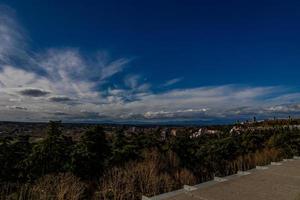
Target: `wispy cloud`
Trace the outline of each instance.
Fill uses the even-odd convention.
[[[22,31],[19,26],[14,19],[14,11],[8,7],[4,6],[0,6],[0,42],[1,40],[0,49],[0,61],[3,63],[11,62],[12,56],[17,57],[22,53],[23,47],[25,43],[24,44],[24,39],[22,34],[20,33],[24,31]]]
[[[181,76],[180,78],[176,78],[166,81],[163,85],[163,87],[167,87],[175,84],[182,81],[183,79]]]
[[[124,68],[129,61],[130,60],[126,59],[122,58],[124,59],[119,59],[108,64],[109,65],[103,66],[101,68],[101,78],[99,79],[103,80],[108,78],[122,71],[123,71]]]
[[[136,74],[132,74],[127,76],[124,78],[125,87],[126,85],[131,91],[136,92],[142,92],[146,91],[150,89],[151,85],[148,83],[143,82],[142,77],[139,75]]]

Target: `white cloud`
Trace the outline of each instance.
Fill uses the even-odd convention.
[[[187,109],[183,110],[167,111],[157,111],[155,112],[149,111],[145,113],[144,112],[144,117],[148,119],[153,119],[170,118],[182,118],[180,117],[188,118],[190,117],[195,118],[198,114],[199,118],[200,116],[204,116],[205,114],[209,109],[204,108],[202,109]]]
[[[131,74],[131,75],[126,76],[124,80],[125,86],[127,86],[131,91],[136,92],[143,92],[149,90],[151,86],[149,83],[141,83],[141,81],[142,77],[139,75],[135,74]]]
[[[140,79],[140,76],[138,75],[128,75],[124,80],[126,86],[132,89],[137,87],[139,79]]]
[[[130,60],[126,59],[122,58],[124,59],[119,59],[110,63],[106,66],[102,66],[101,69],[101,80],[103,80],[112,76],[122,71],[123,71],[124,68],[129,61]]]
[[[31,120],[59,118],[68,119],[80,119],[84,120],[91,117],[95,119],[105,116],[108,119],[145,119],[186,118],[207,118],[230,117],[238,115],[258,113],[262,110],[267,113],[274,111],[284,111],[283,106],[277,107],[283,102],[277,100],[280,96],[274,97],[271,101],[264,100],[266,96],[277,92],[277,87],[244,87],[231,85],[227,85],[215,87],[204,87],[188,89],[178,89],[156,94],[150,91],[144,92],[134,92],[130,90],[122,89],[108,89],[105,96],[99,91],[95,91],[91,88],[90,83],[86,83],[85,88],[81,87],[81,90],[77,90],[77,86],[85,83],[77,82],[68,84],[64,88],[62,81],[54,82],[49,78],[36,76],[34,73],[6,66],[0,75],[0,79],[6,86],[1,88],[0,102],[5,102],[7,107],[0,107],[1,111],[0,118],[4,120],[8,115],[17,119],[24,117],[24,112],[28,113],[27,118],[31,116]],[[33,92],[40,91],[48,91],[50,95],[25,95],[19,92],[29,88],[36,88]],[[299,111],[300,108],[296,106],[292,107],[290,106],[288,111]],[[298,95],[293,101],[299,101]],[[18,107],[27,109],[12,109]],[[69,104],[73,101],[77,101],[77,103]],[[96,95],[88,95],[93,92]],[[73,85],[77,85],[74,90]],[[65,113],[59,115],[56,113]],[[134,85],[138,88],[138,84]]]
[[[165,87],[167,87],[175,84],[183,80],[183,78],[181,77],[179,78],[175,78],[167,81],[162,85]]]
[[[28,38],[24,29],[19,24],[15,19],[16,17],[15,11],[9,7],[0,5],[0,64],[23,63],[23,68],[28,68],[29,63],[33,64],[28,51],[27,46],[27,42]],[[30,66],[33,67],[35,66]]]

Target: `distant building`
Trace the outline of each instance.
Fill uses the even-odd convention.
[[[205,128],[200,128],[199,130],[191,135],[190,138],[195,138],[199,137],[203,135],[211,135],[221,133],[219,130],[213,130]]]
[[[240,134],[242,130],[242,127],[236,126],[234,126],[230,131],[231,134],[234,133]]]
[[[167,131],[166,130],[162,130],[160,134],[161,136],[161,138],[163,141],[167,139]]]
[[[176,129],[172,129],[171,131],[171,135],[176,137],[177,135],[177,130]]]

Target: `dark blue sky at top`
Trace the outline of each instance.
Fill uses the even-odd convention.
[[[57,0],[4,0],[0,2],[9,6],[16,10],[18,20],[26,29],[30,37],[32,49],[37,51],[52,47],[79,47],[81,51],[88,54],[100,50],[105,50],[114,58],[122,57],[133,58],[129,70],[143,74],[152,83],[158,85],[172,78],[183,77],[183,81],[177,84],[177,88],[194,87],[210,85],[235,84],[258,85],[287,85],[297,87],[299,83],[300,65],[300,1],[251,1],[241,0],[237,1],[211,0],[154,0],[150,1],[136,0],[94,0],[79,1]]]

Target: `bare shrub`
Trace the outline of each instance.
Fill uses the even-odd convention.
[[[176,171],[175,176],[175,181],[179,187],[183,185],[195,185],[197,180],[195,176],[194,176],[192,172],[184,168],[185,169],[180,169]]]
[[[282,159],[282,155],[280,151],[276,149],[272,148],[271,149],[268,148],[252,153],[246,155],[240,156],[238,158],[231,162],[230,167],[232,169],[233,173],[235,173],[240,170],[244,171],[249,169],[254,168],[257,166],[270,164],[270,163],[274,161],[278,161]]]
[[[110,170],[106,172],[104,176],[101,178],[98,190],[95,195],[95,198],[106,199],[120,200],[127,199],[140,199],[142,195],[151,196],[166,192],[182,187],[181,183],[182,184],[195,183],[195,178],[192,173],[185,169],[180,170],[176,170],[173,174],[168,173],[162,169],[165,167],[166,163],[170,164],[167,160],[163,161],[156,151],[151,151],[146,153],[146,157],[144,161],[140,162],[133,162],[129,163],[123,167],[117,167]]]
[[[259,151],[255,153],[254,158],[255,156],[255,164],[258,165],[265,165],[269,164],[274,161],[278,161],[282,159],[281,152],[279,150],[275,149],[271,148],[273,149],[266,149],[260,152]]]
[[[14,183],[1,183],[0,186],[0,200],[4,200],[8,198],[16,189],[17,188],[19,187],[18,184]]]
[[[3,200],[41,200],[39,199],[48,200],[76,200],[87,199],[87,185],[79,180],[80,179],[69,173],[64,174],[54,174],[46,175],[42,177],[32,184],[27,183],[22,185],[20,184],[2,183],[0,186],[0,199]]]
[[[83,199],[86,197],[87,191],[87,185],[79,180],[79,178],[78,178],[73,175],[69,173],[64,174],[52,175],[47,175],[41,178],[33,185],[32,190],[33,191],[35,195],[39,196],[39,198],[46,199],[69,200],[67,199],[78,200]]]

